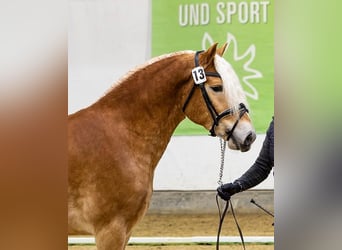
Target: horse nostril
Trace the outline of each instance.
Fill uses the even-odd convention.
[[[254,141],[256,138],[256,136],[254,132],[250,132],[246,138],[245,137],[244,145],[251,145]]]

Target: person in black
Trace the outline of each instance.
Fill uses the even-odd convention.
[[[266,135],[263,145],[258,157],[255,162],[242,176],[231,183],[227,183],[222,185],[217,188],[218,195],[223,199],[227,201],[230,197],[236,193],[244,191],[253,187],[257,185],[267,178],[270,172],[274,165],[274,118],[273,116],[268,129]]]

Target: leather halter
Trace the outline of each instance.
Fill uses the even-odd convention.
[[[233,109],[231,108],[225,110],[219,114],[216,110],[212,103],[206,90],[204,84],[206,83],[203,83],[197,84],[195,82],[182,108],[183,112],[185,112],[187,106],[194,92],[196,87],[199,87],[201,91],[203,97],[210,114],[213,120],[213,124],[210,130],[210,135],[212,136],[216,136],[215,130],[215,126],[218,126],[219,122],[222,118],[233,114]],[[238,122],[243,115],[244,113],[249,112],[245,105],[241,102],[239,105],[239,117],[236,121],[232,128],[228,133],[228,136],[227,141],[229,140],[232,135],[234,130],[237,125]],[[195,60],[195,67],[199,67],[199,54],[203,52],[203,50],[201,51],[197,51],[195,55],[194,62]],[[217,77],[221,78],[220,74],[216,72],[205,72],[205,75],[208,76],[213,77]]]

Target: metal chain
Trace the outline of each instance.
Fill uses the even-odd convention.
[[[218,182],[217,182],[219,186],[223,185],[222,179],[223,175],[224,165],[225,154],[226,146],[226,141],[221,138],[220,139],[220,143],[221,155],[220,170],[219,174],[219,178]]]
[[[223,222],[229,206],[230,204],[231,208],[232,214],[238,230],[241,240],[243,248],[245,250],[245,244],[242,232],[240,227],[237,221],[233,208],[231,200],[227,200],[225,207],[222,214],[221,213],[220,207],[218,201],[218,193],[216,196],[216,201],[219,212],[220,221],[218,231],[216,245],[216,250],[219,250],[219,242],[220,234]],[[220,138],[221,159],[221,160],[219,176],[219,179],[217,183],[221,186],[223,185],[222,179],[223,175],[224,165],[225,152],[226,148],[226,141]]]

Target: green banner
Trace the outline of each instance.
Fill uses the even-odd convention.
[[[227,61],[232,65],[238,76],[248,99],[250,107],[250,113],[257,133],[265,133],[274,112],[274,48],[273,37],[274,23],[273,0],[265,1],[219,1],[213,0],[209,1],[193,0],[152,0],[152,56],[183,50],[200,50],[207,49],[211,44],[218,42],[220,47],[223,43],[228,42],[229,46],[224,56]],[[208,132],[201,127],[186,120],[176,130],[175,134],[207,134]]]

